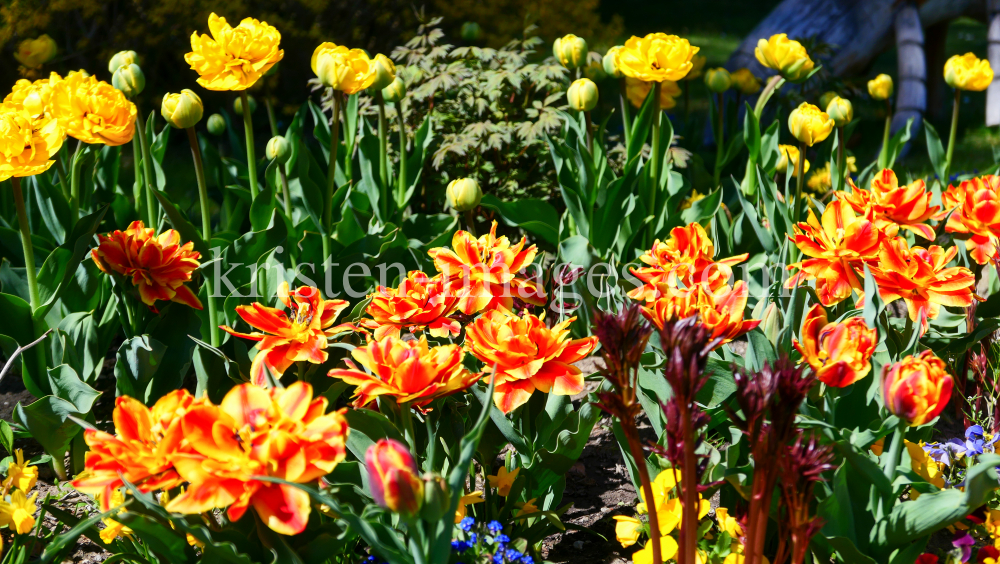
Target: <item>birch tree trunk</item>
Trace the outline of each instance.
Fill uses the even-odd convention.
[[[896,14],[894,23],[897,51],[897,66],[898,72],[896,105],[891,128],[894,132],[904,127],[909,119],[914,119],[911,138],[922,123],[922,118],[927,106],[927,93],[926,86],[927,70],[924,49],[924,36],[919,13],[915,3],[909,2],[902,6]]]

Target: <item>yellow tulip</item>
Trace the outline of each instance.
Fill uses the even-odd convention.
[[[826,107],[826,113],[834,120],[836,127],[842,127],[849,123],[853,118],[853,105],[849,100],[836,96],[829,103]]]
[[[644,102],[653,86],[651,82],[641,80],[629,77],[626,77],[626,96],[630,103],[635,107],[640,108]],[[677,83],[673,81],[665,81],[661,83],[660,96],[660,109],[669,109],[676,106],[676,102],[675,98],[681,94],[681,90]]]
[[[0,181],[13,177],[24,177],[39,174],[47,170],[54,162],[52,158],[60,148],[64,137],[57,120],[51,117],[34,118],[27,111],[12,104],[0,104]]]
[[[19,44],[14,56],[24,66],[30,68],[39,68],[43,64],[52,59],[57,54],[57,46],[54,40],[45,33],[34,39],[28,39],[24,40]]]
[[[588,51],[588,47],[585,40],[573,34],[570,34],[556,39],[553,45],[553,53],[562,65],[570,69],[574,69],[581,66],[585,63]]]
[[[616,522],[615,530],[616,538],[623,548],[627,548],[635,544],[638,540],[643,529],[643,525],[641,521],[635,518],[622,515],[617,515],[612,517]]]
[[[789,39],[786,34],[776,34],[767,39],[760,39],[755,50],[755,55],[760,64],[777,71],[787,80],[794,82],[804,80],[814,67],[814,63],[809,56],[805,48],[797,41]]]
[[[623,75],[616,63],[616,52],[622,48],[622,46],[614,46],[607,51],[602,60],[602,65],[606,74],[616,78],[621,78]]]
[[[324,85],[349,95],[354,94],[371,86],[376,78],[376,71],[374,63],[362,49],[352,49],[329,42],[324,42],[315,49],[311,61],[311,66],[313,71]]]
[[[787,173],[790,165],[791,167],[791,174],[796,177],[798,173],[798,166],[799,152],[798,148],[793,145],[788,145],[782,144],[778,146],[779,152],[779,156],[776,165],[776,171],[780,173]],[[804,172],[808,172],[810,168],[810,162],[806,159],[803,164]]]
[[[827,114],[814,105],[804,102],[790,113],[788,122],[789,130],[796,139],[810,147],[826,139],[834,129],[834,120]]]
[[[883,73],[878,75],[867,83],[868,91],[872,99],[880,101],[885,100],[891,97],[893,93],[893,79],[888,75]]]
[[[118,146],[131,141],[134,133],[137,110],[135,105],[127,100],[124,94],[109,84],[87,75],[82,71],[74,71],[53,86],[50,111],[58,119],[60,127],[70,136],[90,144],[104,144],[110,146]]]
[[[169,93],[165,95],[161,104],[161,114],[168,123],[175,128],[182,129],[192,127],[200,121],[203,115],[204,108],[200,97],[189,89],[185,89],[178,93]]]
[[[450,182],[446,190],[447,199],[452,208],[459,212],[463,212],[471,210],[478,206],[482,196],[482,192],[479,184],[475,179],[469,178],[460,178]]]
[[[684,78],[694,67],[692,60],[699,48],[690,45],[687,39],[661,33],[651,33],[642,38],[632,36],[616,54],[616,66],[628,77],[648,82],[676,81]]]
[[[15,84],[11,92],[4,98],[3,102],[23,109],[36,119],[40,119],[48,111],[52,93],[53,85],[62,79],[57,73],[51,73],[49,78],[39,79],[32,82],[26,79],[19,79]]]
[[[748,68],[741,68],[731,74],[733,86],[743,95],[753,95],[760,91],[762,86],[760,81]]]
[[[705,75],[705,82],[709,90],[715,93],[719,93],[724,92],[732,86],[732,79],[730,73],[724,68],[715,68],[707,71]]]
[[[586,78],[582,78],[573,82],[568,89],[566,95],[569,106],[575,110],[580,111],[591,111],[596,107],[599,97],[597,85],[591,80]]]
[[[381,91],[392,83],[396,77],[396,68],[392,60],[382,54],[377,54],[372,61],[375,71],[375,79],[369,88],[375,91]]]
[[[212,13],[208,21],[211,36],[194,32],[191,37],[192,52],[185,54],[185,61],[200,75],[197,82],[206,89],[218,91],[241,91],[250,88],[275,64],[283,58],[283,52],[279,47],[281,36],[275,27],[252,18],[244,18],[235,29],[224,18]]]
[[[947,84],[951,87],[959,90],[972,91],[984,91],[993,80],[993,73],[989,61],[985,59],[979,59],[971,52],[960,56],[955,54],[946,61],[944,68],[944,77]]]

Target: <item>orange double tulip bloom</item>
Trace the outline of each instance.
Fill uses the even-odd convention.
[[[576,318],[569,318],[549,328],[540,317],[527,313],[519,317],[506,311],[490,310],[467,327],[465,346],[473,355],[484,363],[486,372],[495,374],[494,400],[497,407],[506,414],[527,402],[535,390],[558,395],[572,395],[582,391],[584,382],[581,370],[572,364],[589,355],[597,345],[597,337],[570,340],[568,327]]]
[[[877,332],[867,326],[862,317],[852,317],[842,322],[828,322],[827,314],[822,305],[816,304],[810,310],[803,321],[801,331],[802,342],[793,338],[793,345],[803,356],[802,361],[810,365],[819,380],[829,386],[841,388],[854,383],[865,377],[871,370],[871,358],[878,343]]]
[[[420,271],[411,271],[397,288],[378,287],[374,293],[370,295],[371,300],[365,311],[372,319],[363,319],[358,325],[368,329],[374,329],[374,340],[380,340],[388,335],[399,336],[402,328],[407,328],[412,331],[425,330],[432,336],[442,338],[450,335],[457,337],[461,330],[461,326],[457,320],[448,317],[454,310],[458,302],[458,297],[451,292],[450,281],[439,274],[433,278]]]
[[[644,284],[629,292],[628,296],[636,300],[648,302],[655,300],[659,293],[657,287],[665,283],[677,288],[680,284],[689,287],[705,282],[713,292],[726,286],[732,275],[732,267],[748,258],[748,254],[737,255],[716,262],[714,245],[704,228],[699,223],[692,223],[684,227],[677,227],[671,230],[671,237],[665,242],[655,241],[651,250],[644,253],[639,260],[648,265],[630,271]]]
[[[924,222],[932,218],[942,208],[931,205],[932,194],[927,189],[923,180],[918,180],[908,185],[900,186],[894,171],[884,168],[871,182],[871,191],[858,188],[849,177],[848,179],[852,192],[837,192],[837,198],[850,204],[856,213],[864,215],[869,206],[874,212],[875,227],[883,231],[894,231],[893,225],[911,231],[927,240],[933,241],[935,237],[934,228]]]
[[[361,407],[383,395],[394,397],[397,403],[423,407],[435,399],[464,390],[480,379],[481,375],[466,370],[462,363],[464,353],[459,345],[448,345],[429,347],[426,337],[406,341],[390,334],[379,341],[371,341],[368,345],[355,348],[351,353],[354,359],[368,371],[359,369],[351,359],[344,361],[351,367],[347,369],[333,369],[327,374],[331,377],[339,378],[356,387],[354,407]]]
[[[178,302],[200,310],[203,306],[195,293],[184,284],[191,281],[192,274],[199,266],[200,252],[194,251],[192,241],[181,245],[179,232],[170,228],[157,236],[154,228],[146,228],[142,221],[133,221],[125,231],[116,230],[106,235],[98,235],[99,246],[91,250],[91,257],[100,270],[108,274],[116,273],[129,279],[136,288],[143,303],[152,308],[157,300]]]
[[[961,182],[958,187],[952,186],[941,196],[946,212],[954,209],[947,221],[946,232],[955,233],[965,240],[965,246],[970,255],[978,264],[983,265],[998,257],[997,239],[1000,235],[1000,176],[988,175]]]
[[[278,290],[279,299],[289,309],[289,313],[257,303],[246,306],[237,306],[236,311],[250,326],[260,330],[249,333],[241,333],[228,326],[220,326],[223,330],[235,336],[257,341],[258,352],[251,365],[251,382],[259,386],[269,386],[269,373],[276,380],[294,363],[300,361],[321,364],[327,361],[328,338],[355,329],[350,322],[334,326],[336,319],[349,304],[346,300],[324,300],[317,288],[308,286],[300,287],[290,292],[288,283],[283,281]]]
[[[699,322],[710,331],[715,347],[728,343],[758,326],[761,320],[744,320],[745,309],[749,290],[744,281],[738,281],[733,287],[725,286],[717,291],[712,291],[706,282],[690,288],[677,288],[664,284],[659,285],[660,297],[642,308],[643,313],[658,329],[662,329],[669,322],[698,316]]]
[[[926,350],[917,355],[908,356],[895,364],[884,366],[882,376],[882,390],[884,403],[888,411],[899,417],[909,425],[916,426],[926,423],[939,415],[950,399],[953,387],[953,379],[947,372],[945,363],[930,350]]]
[[[513,247],[506,236],[496,237],[497,224],[495,220],[489,233],[478,238],[465,231],[459,231],[453,236],[452,249],[440,247],[428,251],[436,268],[451,284],[452,291],[459,297],[457,308],[468,315],[499,307],[512,310],[515,297],[525,302],[540,306],[545,304],[545,292],[534,282],[519,273],[531,264],[537,253],[536,245],[525,248],[526,237]]]

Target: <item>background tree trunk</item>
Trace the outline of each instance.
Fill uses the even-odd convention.
[[[896,40],[898,76],[896,80],[896,105],[891,128],[893,132],[905,127],[908,120],[914,119],[911,136],[915,136],[916,131],[921,125],[923,115],[927,107],[927,92],[926,88],[927,66],[924,51],[924,36],[919,13],[915,4],[910,2],[901,6],[895,17],[894,27]]]
[[[989,21],[988,36],[988,57],[992,68],[1000,70],[1000,0],[987,0]],[[986,126],[992,126],[1000,125],[1000,83],[995,76],[987,91],[986,120]]]

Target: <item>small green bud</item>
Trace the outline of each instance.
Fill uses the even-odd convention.
[[[141,93],[145,85],[145,77],[140,67],[133,63],[119,68],[113,72],[112,83],[115,88],[123,92],[125,96],[131,98]]]
[[[285,164],[291,156],[291,146],[288,140],[284,137],[279,135],[271,138],[266,145],[265,153],[268,159],[276,161],[280,164]]]
[[[136,52],[131,50],[124,51],[117,52],[110,60],[108,66],[109,72],[113,73],[121,67],[130,65],[131,64],[140,64],[140,60]]]
[[[235,99],[233,107],[234,107],[234,111],[238,116],[243,116],[242,96]],[[250,113],[252,114],[256,111],[257,103],[254,97],[248,95],[249,109]]]
[[[207,121],[207,128],[210,133],[218,136],[223,134],[227,128],[226,122],[222,115],[218,114],[211,114]]]
[[[464,41],[469,42],[475,42],[481,37],[481,26],[476,22],[469,21],[464,23],[461,28],[461,36]]]

